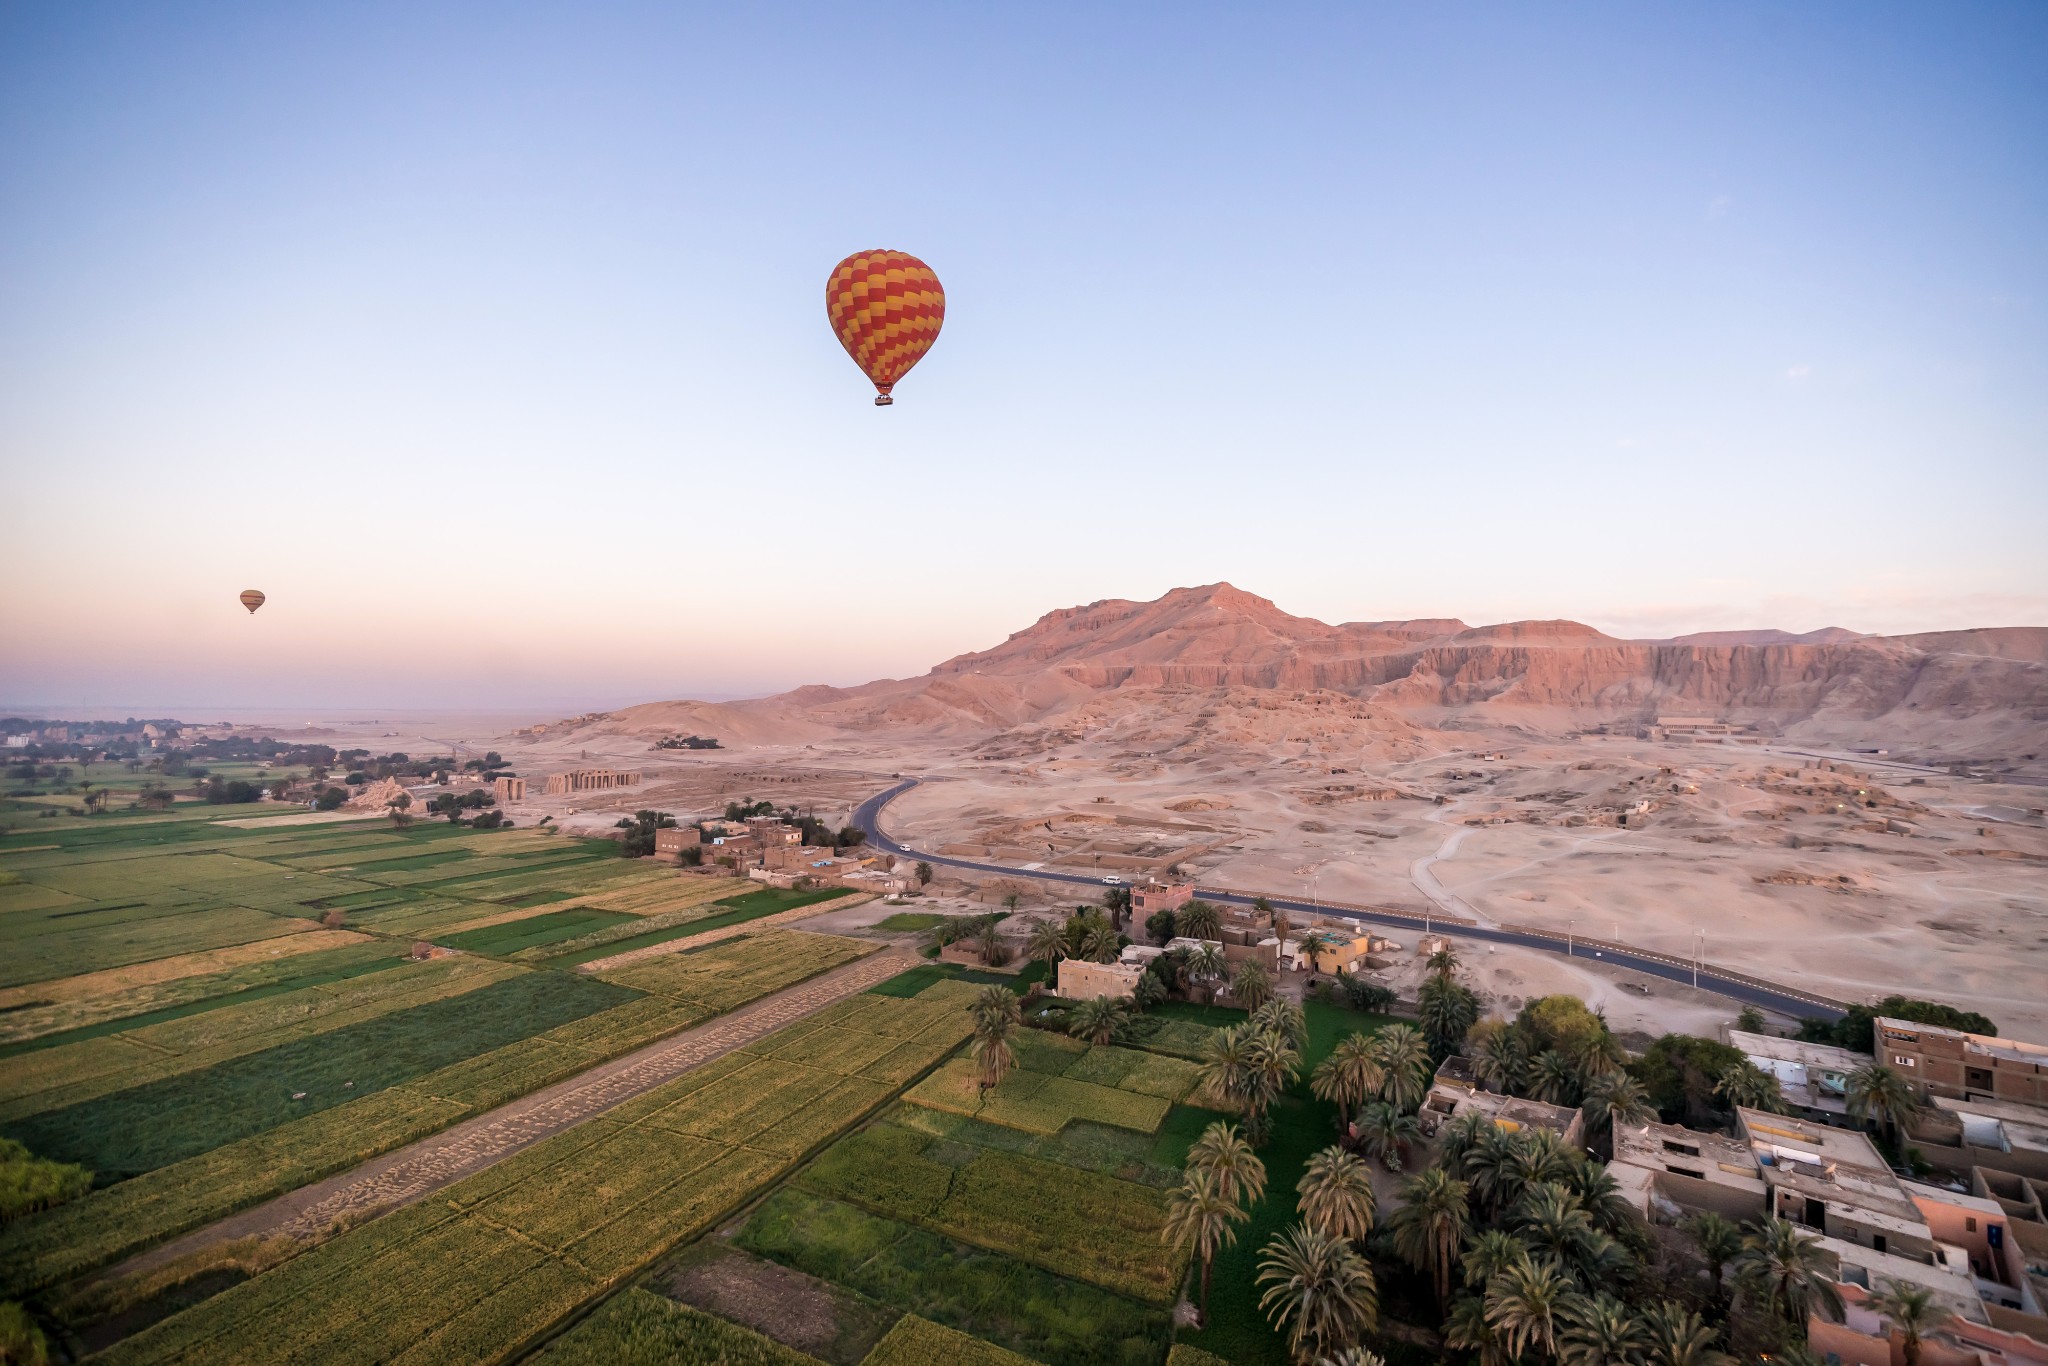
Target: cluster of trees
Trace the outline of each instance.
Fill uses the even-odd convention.
[[[693,734],[685,737],[666,737],[656,742],[655,748],[659,750],[694,750],[717,749],[721,747],[719,741],[714,737],[701,737]]]
[[[262,784],[237,779],[231,780],[216,775],[207,778],[200,784],[199,793],[208,804],[239,804],[256,802],[262,799],[265,790]]]
[[[677,823],[672,816],[653,810],[640,810],[631,818],[619,820],[614,827],[625,832],[622,837],[623,852],[626,857],[650,857],[655,851],[656,830],[676,828]]]
[[[1987,1016],[1945,1005],[1893,995],[1874,1006],[1852,1005],[1842,1020],[1832,1022],[1811,1018],[1803,1020],[1796,1037],[1802,1040],[1827,1044],[1867,1053],[1875,1053],[1875,1020],[1881,1016],[1989,1036],[1997,1036],[1997,1026]]]
[[[466,824],[483,829],[495,828],[505,823],[503,813],[495,810],[496,800],[493,795],[479,788],[465,793],[452,791],[436,794],[426,803],[429,815],[444,817],[452,824]],[[463,813],[472,811],[479,813],[473,817],[465,817]]]

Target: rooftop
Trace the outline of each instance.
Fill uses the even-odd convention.
[[[1505,1128],[1542,1128],[1564,1136],[1579,1118],[1579,1110],[1484,1091],[1456,1089],[1453,1093],[1457,1101],[1451,1112],[1453,1116],[1475,1110],[1488,1116],[1497,1124]]]
[[[1874,1023],[1880,1031],[1888,1029],[1916,1035],[1941,1037],[1962,1042],[1966,1052],[2040,1066],[2048,1067],[2048,1046],[1965,1032],[1944,1027],[1880,1016]]]
[[[1872,1062],[1872,1055],[1833,1046],[1774,1036],[1730,1030],[1728,1036],[1730,1045],[1751,1059],[1763,1058],[1831,1071],[1848,1072]]]

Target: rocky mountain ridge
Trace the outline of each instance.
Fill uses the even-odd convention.
[[[842,688],[814,686],[740,704],[654,703],[613,714],[613,724],[635,731],[695,729],[745,742],[783,742],[838,734],[901,731],[968,735],[1072,721],[1092,730],[1120,707],[1142,707],[1160,689],[1259,694],[1261,708],[1318,693],[1349,701],[1352,722],[1380,726],[1492,722],[1548,733],[1674,715],[1703,716],[1821,739],[1873,738],[1967,749],[2048,741],[2048,628],[1996,628],[1883,638],[1831,627],[1801,635],[1775,631],[1701,633],[1670,640],[1624,640],[1573,621],[1528,621],[1473,627],[1454,619],[1329,624],[1292,615],[1227,583],[1172,591],[1151,602],[1108,600],[1050,612],[995,647],[946,660],[921,677]]]

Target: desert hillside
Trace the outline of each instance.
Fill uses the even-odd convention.
[[[1472,627],[1454,618],[1329,624],[1288,614],[1261,597],[1219,584],[1173,591],[1150,603],[1110,600],[1051,612],[997,646],[944,661],[924,676],[845,689],[816,686],[737,703],[656,702],[611,714],[605,728],[650,735],[695,731],[738,744],[787,744],[864,734],[921,734],[961,739],[1096,736],[1121,729],[1152,747],[1205,734],[1256,746],[1308,738],[1308,730],[1366,748],[1412,749],[1415,730],[1497,724],[1537,735],[1654,725],[1659,716],[1703,717],[1788,738],[1906,748],[1928,755],[2005,757],[2048,747],[2048,628],[1993,628],[1885,638],[1832,627],[1800,635],[1773,630],[1709,632],[1670,640],[1624,640],[1565,619]]]

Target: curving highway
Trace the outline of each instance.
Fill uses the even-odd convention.
[[[882,851],[936,865],[1091,888],[1098,893],[1104,885],[1100,877],[974,861],[917,850],[890,837],[880,828],[880,815],[889,802],[920,783],[918,779],[908,779],[860,804],[851,814],[851,823],[864,832],[869,843]],[[1842,1007],[1795,990],[1726,975],[1703,964],[1697,971],[1697,985],[1739,1002],[1796,1017],[1842,1018]],[[1588,957],[1584,947],[1574,953],[1563,939],[1482,925],[1443,925],[1433,921],[1430,930],[1456,938],[1508,944],[1566,956]],[[1592,955],[1602,962],[1688,986],[1694,985],[1695,971],[1691,962],[1604,945]],[[1273,907],[1287,911],[1418,930],[1423,927],[1416,918],[1316,904],[1276,895],[1265,898]],[[1251,894],[1197,889],[1199,896],[1212,902],[1250,904]]]

